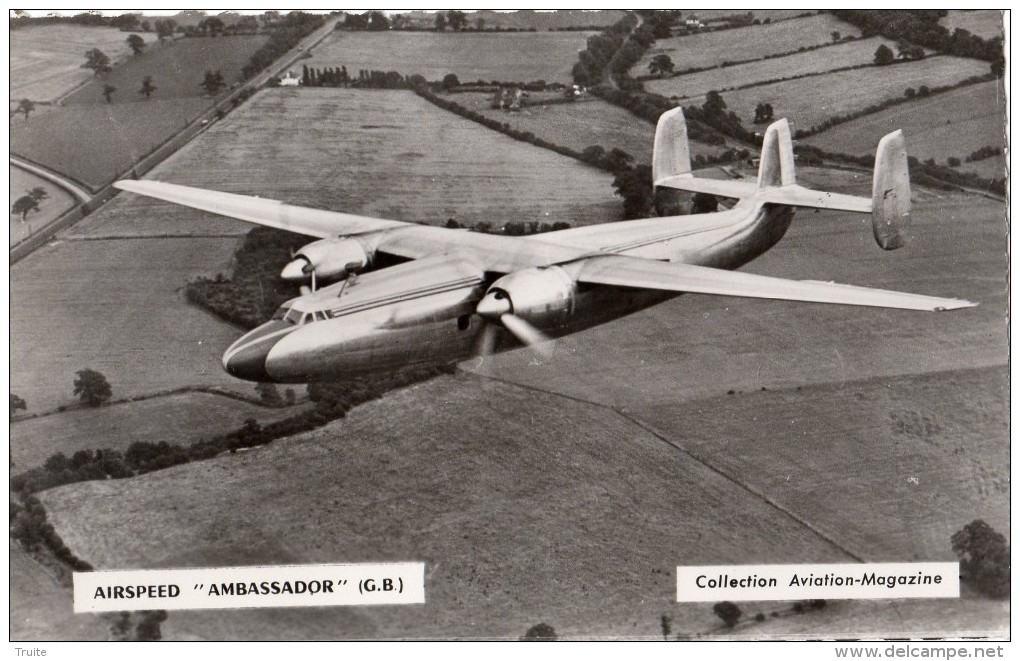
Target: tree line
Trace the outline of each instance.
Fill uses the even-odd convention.
[[[308,14],[300,11],[295,11],[289,13],[273,24],[268,41],[252,55],[248,63],[242,68],[241,79],[246,80],[256,75],[298,44],[302,40],[324,24],[324,18],[319,15]]]
[[[959,27],[951,32],[939,22],[948,14],[947,10],[830,10],[834,16],[861,29],[864,38],[880,35],[895,41],[926,47],[948,55],[978,59],[991,62],[993,74],[1002,77],[1004,69],[1003,38],[984,39]]]

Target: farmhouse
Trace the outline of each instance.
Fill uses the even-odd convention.
[[[280,79],[280,86],[298,86],[300,83],[300,78],[290,71],[289,71]]]

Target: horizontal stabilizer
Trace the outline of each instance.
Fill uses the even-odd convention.
[[[577,281],[582,283],[704,294],[890,308],[937,311],[971,307],[977,304],[968,301],[808,280],[791,280],[673,262],[661,262],[624,256],[593,256],[575,264]]]
[[[757,191],[757,184],[748,181],[726,180],[720,180],[695,177],[688,175],[679,175],[655,181],[654,185],[692,192],[697,192],[733,198],[742,198],[749,197]]]

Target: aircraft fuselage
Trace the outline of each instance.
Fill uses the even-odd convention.
[[[452,254],[414,261],[365,274],[289,301],[270,321],[243,336],[228,349],[223,358],[224,368],[235,377],[256,381],[294,383],[328,380],[408,366],[436,365],[469,359],[479,353],[479,344],[487,322],[474,311],[498,275],[484,273],[469,261]],[[786,232],[794,215],[791,207],[757,204],[748,206],[745,218],[722,227],[646,243],[620,254],[647,254],[651,251],[668,251],[671,259],[701,266],[734,269],[758,257],[778,242]],[[530,321],[538,330],[555,339],[625,316],[677,296],[676,292],[583,285],[573,287],[568,297]],[[490,350],[503,351],[522,346],[512,333],[498,327]],[[563,231],[581,236],[592,227]],[[690,217],[704,219],[713,214]]]

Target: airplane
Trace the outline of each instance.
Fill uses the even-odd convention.
[[[223,355],[223,368],[234,377],[258,382],[303,383],[413,366],[446,364],[527,345],[546,355],[553,339],[610,321],[686,293],[937,311],[975,306],[969,301],[808,280],[791,280],[734,271],[776,245],[791,225],[796,207],[871,213],[874,238],[884,250],[903,245],[902,228],[909,219],[910,193],[906,146],[902,131],[891,132],[877,145],[872,198],[812,190],[796,183],[791,130],[785,118],[770,125],[764,136],[757,181],[706,179],[692,174],[685,117],[678,106],[659,117],[654,138],[653,185],[736,199],[731,209],[709,213],[650,218],[581,227],[521,237],[486,234],[295,206],[276,201],[153,181],[125,180],[114,183],[120,189],[205,211],[318,238],[297,251],[280,275],[284,280],[309,283],[299,296],[284,303],[271,319],[234,342]]]

